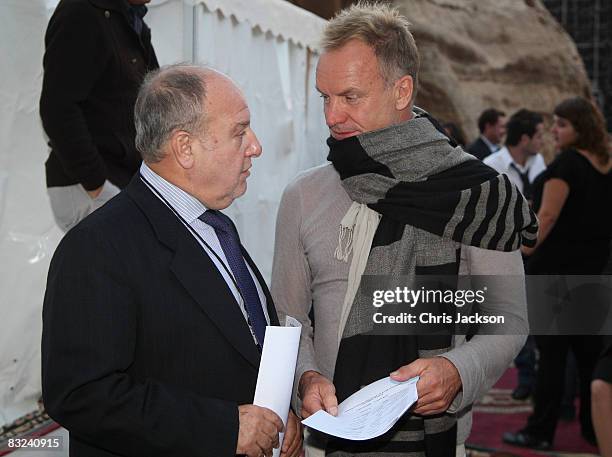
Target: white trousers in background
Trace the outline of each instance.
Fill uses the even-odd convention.
[[[120,189],[108,181],[105,181],[103,188],[99,195],[92,199],[85,189],[79,184],[57,187],[51,187],[47,189],[54,218],[60,229],[66,232],[88,215],[105,204],[110,199],[120,192]]]

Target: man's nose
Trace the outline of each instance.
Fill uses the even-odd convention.
[[[262,147],[257,137],[253,131],[252,133],[252,140],[250,144],[247,149],[247,154],[248,156],[252,156],[259,157],[262,153]]]
[[[325,107],[325,114],[326,122],[327,126],[331,128],[335,125],[341,124],[346,121],[346,114],[339,102],[331,99]]]

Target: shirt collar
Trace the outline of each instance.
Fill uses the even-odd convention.
[[[499,149],[498,145],[496,145],[490,142],[484,135],[480,135],[480,137],[482,140],[492,152],[495,152],[499,150]]]
[[[191,224],[201,216],[207,209],[200,201],[188,193],[161,177],[152,170],[142,161],[140,169],[141,174],[145,179],[166,201],[188,224]]]
[[[503,163],[504,169],[508,170],[511,168],[510,164],[514,163],[515,165],[521,173],[524,173],[530,169],[536,156],[534,155],[528,157],[526,161],[524,166],[521,165],[515,162],[508,149],[505,145],[498,151],[500,159]]]
[[[513,163],[513,159],[509,152],[509,151],[506,146],[504,146],[498,151],[499,157],[504,167],[504,169],[508,169],[510,168],[510,164]]]

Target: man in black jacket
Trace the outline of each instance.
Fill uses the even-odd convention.
[[[46,166],[46,182],[53,212],[58,224],[65,232],[125,187],[138,168],[141,158],[134,145],[135,137],[133,111],[138,89],[146,72],[159,67],[151,41],[151,31],[143,21],[148,0],[61,0],[49,23],[45,38],[44,73],[40,110],[43,126],[48,136],[51,150]]]
[[[476,157],[481,160],[500,149],[499,145],[502,141],[506,131],[506,124],[505,113],[493,108],[489,108],[482,112],[478,120],[478,124],[480,135],[473,143],[468,146],[467,151]]]

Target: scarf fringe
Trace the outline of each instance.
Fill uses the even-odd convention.
[[[353,237],[354,227],[346,227],[341,225],[339,230],[338,245],[335,250],[334,255],[335,259],[345,262],[348,262],[348,258],[352,250],[353,244]]]
[[[353,256],[350,264],[347,288],[341,312],[338,335],[338,347],[340,344],[345,326],[361,281],[361,277],[365,270],[374,236],[380,220],[380,214],[369,208],[366,204],[353,202],[351,206],[341,221],[339,233],[339,243],[335,251],[335,258],[347,263],[349,255],[353,252]]]

